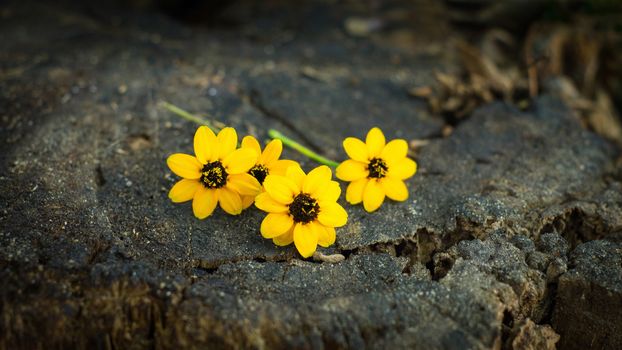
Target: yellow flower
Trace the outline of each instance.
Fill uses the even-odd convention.
[[[254,150],[259,156],[255,164],[248,172],[251,175],[261,184],[263,184],[265,177],[270,174],[275,175],[284,175],[288,167],[298,165],[297,162],[290,160],[283,160],[279,159],[283,148],[281,140],[275,139],[267,144],[263,152],[261,150],[260,144],[254,136],[245,136],[242,141],[241,148],[246,148]],[[242,196],[243,208],[246,209],[252,204],[255,199],[255,196]]]
[[[264,182],[265,191],[256,197],[255,204],[259,209],[268,212],[261,225],[261,233],[264,238],[271,239],[276,245],[285,246],[294,242],[299,253],[304,257],[310,257],[316,250],[318,244],[323,247],[327,247],[333,244],[336,238],[335,227],[343,226],[347,221],[347,214],[343,207],[336,202],[341,193],[339,182],[331,181],[332,171],[326,166],[320,166],[310,171],[307,176],[299,166],[292,166],[287,169],[285,176],[275,175],[268,175]]]
[[[379,128],[375,127],[368,132],[365,143],[357,138],[349,137],[343,141],[343,147],[350,158],[339,165],[336,170],[336,177],[342,180],[350,182],[346,192],[346,200],[352,204],[357,204],[362,202],[366,211],[373,212],[381,206],[386,196],[396,201],[405,201],[409,194],[404,180],[413,176],[417,168],[417,164],[407,157],[408,145],[406,141],[401,139],[395,139],[386,144],[384,135]]]
[[[169,193],[169,198],[176,203],[193,200],[192,205],[194,215],[201,220],[212,214],[217,204],[226,212],[232,215],[239,215],[243,209],[241,196],[253,196],[261,192],[261,186],[255,178],[247,173],[257,160],[258,154],[252,149],[237,149],[237,135],[235,130],[229,127],[222,129],[217,136],[206,126],[202,126],[197,129],[194,138],[194,151],[196,156],[178,153],[168,157],[167,162],[170,169],[177,175],[183,178],[172,187]]]

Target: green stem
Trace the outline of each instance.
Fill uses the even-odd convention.
[[[316,153],[297,142],[287,137],[278,131],[271,128],[268,132],[270,137],[281,140],[285,145],[295,150],[313,160],[321,164],[336,168],[339,164]],[[184,110],[177,106],[162,100],[159,104],[164,108],[182,118],[200,125],[204,125],[217,132],[226,126],[220,122],[214,121],[213,123],[207,120],[203,119]],[[217,126],[213,124],[220,124]]]
[[[313,160],[319,163],[335,168],[340,164],[338,163],[319,155],[306,147],[295,141],[285,136],[278,131],[273,129],[269,129],[268,134],[271,138],[282,140],[283,144],[295,150]]]
[[[196,123],[200,125],[204,125],[210,128],[212,131],[217,132],[221,130],[224,126],[224,124],[217,122],[213,123],[207,120],[203,119],[184,110],[172,104],[165,101],[161,101],[160,105],[169,111],[189,121]],[[213,124],[221,124],[218,126]]]

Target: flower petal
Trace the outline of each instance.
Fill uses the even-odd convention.
[[[171,189],[168,196],[173,202],[178,203],[185,202],[191,200],[194,196],[199,186],[203,187],[199,181],[195,180],[186,179],[182,179],[175,184]]]
[[[223,166],[225,167],[228,174],[236,174],[245,173],[249,171],[255,164],[257,159],[257,154],[254,150],[247,148],[241,148],[234,151],[225,157],[222,161]]]
[[[341,191],[340,184],[335,181],[329,181],[329,182],[314,192],[314,196],[320,201],[325,201],[336,202],[339,198]]]
[[[216,191],[212,189],[208,189],[201,185],[196,192],[192,204],[193,212],[196,217],[200,219],[204,219],[212,214],[218,202],[216,195]]]
[[[235,150],[237,146],[237,135],[236,130],[230,127],[226,127],[219,132],[217,136],[217,155],[218,159],[223,159]]]
[[[291,229],[294,224],[293,218],[289,214],[279,213],[269,213],[263,220],[261,224],[260,230],[263,237],[270,239],[282,235],[286,233]]]
[[[293,166],[296,167],[300,167],[300,165],[296,162],[292,160],[290,160],[280,159],[270,164],[269,168],[269,172],[270,174],[279,175],[285,176],[288,168]]]
[[[320,224],[314,223],[313,224],[318,226],[318,244],[323,247],[328,247],[334,243],[336,239],[336,233],[334,227],[328,227]]]
[[[255,206],[261,210],[271,213],[284,213],[288,212],[288,207],[284,204],[278,202],[273,199],[268,192],[264,192],[255,197]]]
[[[357,138],[352,137],[348,137],[343,141],[343,145],[344,149],[348,156],[354,160],[366,163],[369,159],[368,150],[366,145],[364,142]]]
[[[253,149],[258,155],[261,154],[261,148],[259,143],[255,137],[249,135],[244,137],[241,143],[241,148],[246,148]]]
[[[202,165],[197,159],[197,158],[189,155],[180,153],[177,153],[172,155],[167,158],[167,164],[173,173],[183,178],[190,179],[196,179],[200,178],[201,174]]]
[[[296,184],[289,178],[277,175],[268,175],[264,181],[263,185],[267,193],[276,201],[283,204],[288,204],[292,203],[293,199],[299,192]]]
[[[254,196],[258,195],[261,191],[261,184],[251,175],[247,173],[238,174],[230,175],[228,177],[226,186],[230,189],[235,191],[242,196]]]
[[[251,206],[254,202],[255,200],[255,196],[241,196],[243,210],[245,210]]]
[[[372,179],[368,181],[363,194],[363,201],[364,207],[367,212],[372,212],[376,210],[380,207],[383,202],[385,197],[385,193],[383,187],[376,179]]]
[[[278,160],[282,152],[283,147],[282,144],[282,140],[274,139],[267,144],[263,152],[259,158],[259,163],[267,165],[271,165],[274,162]]]
[[[297,193],[301,191],[303,186],[304,181],[306,177],[306,175],[298,163],[291,167],[286,170],[286,177],[292,180],[296,184],[297,188]]]
[[[216,159],[217,155],[216,142],[216,137],[212,130],[205,126],[200,126],[197,130],[194,137],[194,151],[197,158],[201,163],[205,164]]]
[[[243,209],[242,202],[240,195],[236,192],[229,189],[225,187],[223,187],[216,190],[219,203],[221,208],[226,212],[231,215],[239,215]]]
[[[309,224],[303,224],[299,223],[295,225],[293,234],[295,246],[302,257],[307,258],[313,255],[316,250],[318,241],[318,236],[317,231],[313,230]]]
[[[368,156],[371,158],[378,157],[381,153],[385,145],[385,139],[384,135],[380,129],[374,126],[368,133],[366,137],[366,143],[368,151]]]
[[[332,172],[329,167],[325,165],[322,165],[315,168],[308,173],[303,183],[302,192],[312,194],[314,194],[331,180]]]
[[[371,181],[367,178],[363,178],[352,182],[348,185],[346,193],[346,201],[351,204],[360,204],[363,200],[363,194],[368,181]]]
[[[385,146],[380,155],[380,157],[388,163],[392,163],[402,159],[407,156],[408,149],[408,145],[406,141],[402,139],[396,139],[391,141]]]
[[[387,163],[388,169],[387,176],[395,178],[402,180],[412,177],[416,173],[417,167],[417,163],[409,158],[403,158],[399,160],[388,164]]]
[[[317,218],[320,223],[326,226],[337,227],[342,226],[346,224],[348,218],[348,214],[342,206],[335,202],[320,202],[320,211]]]
[[[367,177],[369,173],[367,169],[367,164],[358,161],[352,160],[346,160],[339,165],[336,170],[336,177],[344,181],[355,181]]]
[[[282,235],[273,238],[273,243],[278,246],[286,246],[292,243],[293,241],[293,226],[288,232]]]
[[[393,200],[398,201],[404,201],[408,199],[409,193],[404,181],[394,178],[389,177],[385,177],[379,181],[382,186],[387,197]]]

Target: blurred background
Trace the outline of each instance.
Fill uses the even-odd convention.
[[[279,50],[300,42],[356,46],[355,53],[372,55],[379,48],[391,51],[389,62],[399,64],[405,55],[437,57],[442,56],[448,68],[433,70],[434,83],[418,83],[414,80],[404,85],[406,92],[414,98],[425,100],[431,113],[443,117],[450,128],[480,105],[498,99],[528,109],[531,98],[544,93],[559,96],[578,113],[586,127],[618,143],[622,143],[622,130],[619,112],[622,108],[622,2],[613,0],[590,0],[580,1],[558,0],[525,1],[451,0],[438,1],[428,0],[409,1],[397,0],[350,1],[220,0],[146,0],[66,1],[39,2],[51,11],[62,9],[68,15],[74,14],[129,33],[139,28],[157,29],[160,33],[154,36],[184,36],[182,28],[237,40],[256,42]],[[7,74],[11,67],[9,53],[5,53],[5,59],[0,60],[0,74]],[[313,79],[324,79],[322,73],[311,68],[301,73]],[[307,47],[301,54],[317,61],[317,53]],[[11,8],[5,8],[0,14],[6,20],[11,18]],[[168,25],[170,19],[183,25],[178,27]]]

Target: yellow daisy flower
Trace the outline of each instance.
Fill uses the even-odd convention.
[[[296,161],[279,159],[281,155],[283,147],[281,140],[275,139],[267,144],[263,152],[259,143],[255,137],[251,136],[245,136],[242,141],[241,148],[246,148],[254,150],[259,156],[255,164],[248,172],[251,176],[252,175],[261,185],[269,174],[284,176],[287,169],[291,166],[298,165]],[[248,208],[255,200],[255,196],[243,196],[242,199],[244,209]]]
[[[207,126],[202,126],[197,129],[194,138],[194,148],[195,156],[179,153],[168,156],[167,165],[177,175],[183,178],[172,187],[169,193],[169,198],[176,203],[192,200],[192,206],[194,214],[197,218],[202,219],[212,214],[217,204],[226,212],[232,215],[239,215],[243,209],[241,196],[256,196],[261,190],[261,184],[252,176],[248,172],[256,162],[258,155],[253,149],[237,149],[237,132],[232,128],[228,127],[221,130],[217,136]]]
[[[320,166],[310,171],[307,176],[299,166],[291,166],[286,171],[286,176],[274,175],[269,175],[265,178],[264,185],[265,191],[256,197],[255,202],[256,207],[269,213],[262,222],[260,230],[263,237],[272,240],[276,245],[285,246],[294,243],[300,255],[306,258],[312,256],[318,246],[327,247],[333,244],[336,238],[335,227],[340,227],[346,224],[348,216],[343,207],[337,203],[341,190],[338,182],[331,181],[332,171],[326,166]]]
[[[350,182],[346,192],[346,200],[351,204],[357,204],[362,202],[366,211],[373,212],[381,206],[386,196],[395,201],[405,201],[409,194],[404,180],[413,176],[417,169],[417,164],[407,157],[408,145],[404,139],[396,139],[385,144],[385,138],[380,128],[374,127],[368,132],[365,143],[357,138],[349,137],[343,141],[343,147],[350,158],[339,165],[336,170],[336,177],[342,180]]]

